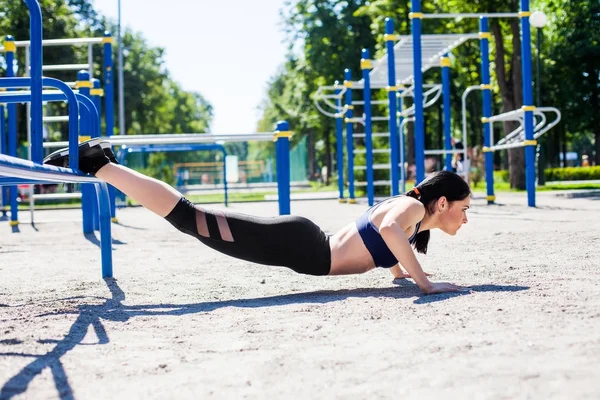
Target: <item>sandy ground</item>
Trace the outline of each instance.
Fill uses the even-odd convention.
[[[486,206],[481,198],[474,200],[469,223],[454,238],[434,231],[429,255],[420,258],[426,271],[437,274],[434,278],[473,286],[470,293],[423,296],[410,281],[393,282],[389,272],[382,269],[351,277],[306,277],[281,268],[254,265],[223,256],[175,230],[169,224],[140,207],[119,211],[120,225],[114,225],[114,279],[101,280],[97,238],[82,236],[79,210],[37,212],[36,230],[26,223],[29,213],[23,213],[19,232],[12,232],[6,221],[0,222],[0,399],[293,399],[600,399],[600,193],[587,198],[569,198],[539,193],[537,209],[527,208],[524,195],[498,195],[500,205]],[[357,217],[367,205],[341,205],[334,201],[293,202],[291,212],[311,218],[330,233]],[[233,210],[261,215],[275,215],[277,203],[233,204]]]

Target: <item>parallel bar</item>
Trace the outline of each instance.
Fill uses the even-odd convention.
[[[66,71],[75,70],[88,69],[90,66],[90,64],[63,64],[61,65],[43,65],[42,67],[42,71]]]
[[[71,46],[93,44],[99,44],[103,42],[103,38],[71,38],[69,39],[52,39],[42,40],[41,43],[44,47],[51,46]],[[30,46],[31,41],[15,41],[16,47],[26,47]]]
[[[465,13],[462,14],[458,13],[440,13],[438,14],[423,14],[422,17],[424,19],[443,19],[466,18],[470,18],[479,19],[480,17],[495,18],[519,18],[519,13]]]

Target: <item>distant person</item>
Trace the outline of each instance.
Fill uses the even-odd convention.
[[[117,164],[109,144],[97,138],[81,144],[79,150],[79,165],[81,170],[111,184],[153,212],[164,218],[179,230],[194,237],[213,249],[233,257],[260,264],[287,267],[298,273],[318,276],[360,274],[378,267],[389,268],[396,278],[412,278],[424,293],[437,293],[457,291],[465,288],[451,283],[437,283],[429,281],[413,251],[426,254],[430,238],[430,230],[436,228],[453,236],[467,220],[471,192],[468,184],[456,174],[448,171],[437,171],[404,195],[396,196],[378,203],[332,236],[328,236],[314,222],[299,216],[260,217],[230,212],[217,211],[194,205],[169,185]],[[68,165],[68,149],[62,149],[48,156],[43,163],[60,166]]]

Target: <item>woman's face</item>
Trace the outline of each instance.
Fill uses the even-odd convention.
[[[470,206],[471,201],[470,196],[462,200],[450,202],[444,197],[439,199],[437,204],[438,208],[437,212],[439,213],[439,229],[450,235],[455,235],[462,225],[468,222],[467,214],[466,213]]]

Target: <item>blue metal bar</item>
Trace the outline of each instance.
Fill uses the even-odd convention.
[[[345,69],[344,76],[346,88],[345,99],[345,105],[347,109],[346,114],[346,118],[348,118],[348,122],[346,124],[346,142],[347,164],[347,170],[349,190],[349,203],[355,203],[354,178],[354,154],[353,131],[353,123],[350,121],[353,116],[352,94],[351,83],[350,84],[352,78],[350,69]]]
[[[424,151],[425,147],[424,134],[423,86],[422,63],[421,36],[421,0],[411,0],[412,9],[411,18],[412,22],[413,52],[414,84],[414,101],[415,113],[414,136],[416,175],[416,180],[415,185],[424,180],[425,176],[425,158]]]
[[[103,41],[103,62],[104,84],[105,119],[105,135],[109,137],[114,134],[114,99],[113,58],[112,49],[113,39],[111,34],[109,31],[105,31]],[[111,202],[111,213],[113,222],[118,222],[116,215],[116,189],[111,185],[109,185],[109,194]]]
[[[95,92],[92,92],[91,95],[92,99],[97,110],[97,113],[99,117],[99,122],[101,127],[102,105],[101,96]],[[95,91],[97,91],[101,89],[101,83],[99,79],[93,78],[90,80],[92,81],[93,89]]]
[[[389,39],[386,39],[386,43],[388,60],[388,78],[389,126],[391,154],[391,196],[399,195],[399,147],[397,118],[397,89],[395,89],[396,82],[394,44],[395,44],[394,35],[394,21],[390,18],[386,18],[386,33]]]
[[[114,133],[114,89],[112,47],[113,39],[111,33],[105,30],[103,44],[104,68],[104,89],[105,111],[105,120],[106,136],[112,136]]]
[[[536,207],[535,179],[536,181],[535,160],[534,123],[533,110],[529,107],[533,107],[532,84],[531,45],[530,23],[529,18],[530,4],[529,0],[521,0],[521,31],[522,73],[523,77],[522,81],[524,110],[525,140],[526,187],[528,196],[528,207]]]
[[[43,159],[43,151],[42,147],[43,137],[43,126],[42,119],[43,115],[42,108],[42,67],[43,63],[42,40],[42,16],[40,7],[37,0],[24,0],[29,9],[30,17],[30,65],[31,87],[32,98],[31,107],[31,158],[33,162],[41,163]]]
[[[69,140],[70,168],[74,169],[78,169],[78,128],[77,119],[79,115],[79,106],[74,92],[63,82],[53,78],[43,78],[44,86],[53,87],[63,92],[66,97],[68,105],[69,121]],[[11,88],[9,87],[28,88],[31,86],[31,78],[24,77],[18,78],[6,78],[0,79],[0,87]],[[0,93],[0,98],[5,97],[5,102],[13,101],[20,98],[21,95],[13,96],[8,93],[4,94]],[[25,96],[29,95],[22,95],[28,99],[23,101],[33,101],[32,93],[30,98]],[[16,142],[16,126],[15,128],[15,144]],[[15,145],[15,157],[16,155],[16,143]],[[43,149],[40,142],[39,147]]]
[[[373,159],[372,136],[371,96],[370,77],[369,72],[371,68],[370,61],[370,57],[368,49],[362,49],[361,67],[364,86],[363,91],[365,128],[366,166],[367,197],[369,206],[374,205],[374,182]]]
[[[97,202],[99,205],[99,223],[102,263],[102,277],[113,277],[112,260],[112,253],[111,220],[110,201],[108,189],[108,185],[104,182],[94,184]]]
[[[485,88],[482,90],[483,112],[483,118],[489,118],[492,114],[492,105],[490,83],[489,38],[489,26],[487,17],[480,17],[480,33],[481,71],[481,81]],[[487,194],[486,199],[489,204],[494,204],[495,199],[494,190],[494,180],[493,173],[494,169],[493,160],[493,152],[485,152],[485,159],[486,181]],[[489,147],[493,145],[491,142],[491,125],[485,122],[483,126],[484,142],[484,147]]]
[[[442,74],[443,105],[444,117],[444,136],[445,150],[452,150],[451,131],[451,116],[450,93],[451,89],[450,84],[450,61],[446,52],[441,60]],[[445,170],[452,171],[452,153],[446,153],[445,158]]]
[[[405,157],[405,142],[404,129],[402,128],[403,124],[404,117],[400,116],[398,120],[398,129],[400,149],[399,163],[400,165],[400,177],[402,184],[400,189],[402,193],[406,193],[406,180]],[[397,103],[398,101],[398,111],[401,112],[403,111],[403,97],[398,96]],[[402,90],[397,93],[401,95]]]
[[[5,109],[4,105],[0,105],[0,154],[7,154],[7,138],[5,113]],[[7,214],[7,209],[6,207],[9,203],[9,192],[7,187],[0,187],[0,196],[1,200],[0,204],[2,216],[5,217]]]
[[[89,72],[85,70],[80,70],[77,75],[77,87],[80,94],[90,99],[90,87],[87,85],[91,85]],[[90,126],[88,119],[93,117],[86,111],[80,112],[80,134],[83,136],[92,136],[92,132],[87,130],[88,126]],[[83,129],[85,126],[85,130]]]
[[[336,114],[336,138],[337,160],[338,183],[339,193],[339,201],[344,203],[344,172],[343,135],[343,112],[339,111]],[[338,110],[342,109],[342,100],[339,96],[336,100],[336,105]],[[338,95],[341,93],[341,89],[336,89],[334,94]],[[335,81],[336,86],[339,85],[339,82]]]
[[[289,125],[287,121],[281,121],[277,123],[276,130],[276,158],[277,175],[278,189],[279,211],[279,215],[290,215],[290,168],[289,151],[290,147],[289,142]]]
[[[17,152],[18,140],[17,135],[16,104],[7,104],[8,118],[8,127],[7,150],[7,154],[16,158]],[[15,76],[14,66],[15,54],[14,36],[7,35],[4,44],[5,49],[6,71],[6,77],[11,78]],[[15,226],[19,224],[18,217],[18,189],[15,185],[8,188],[9,194],[9,199],[11,215],[10,225]]]

